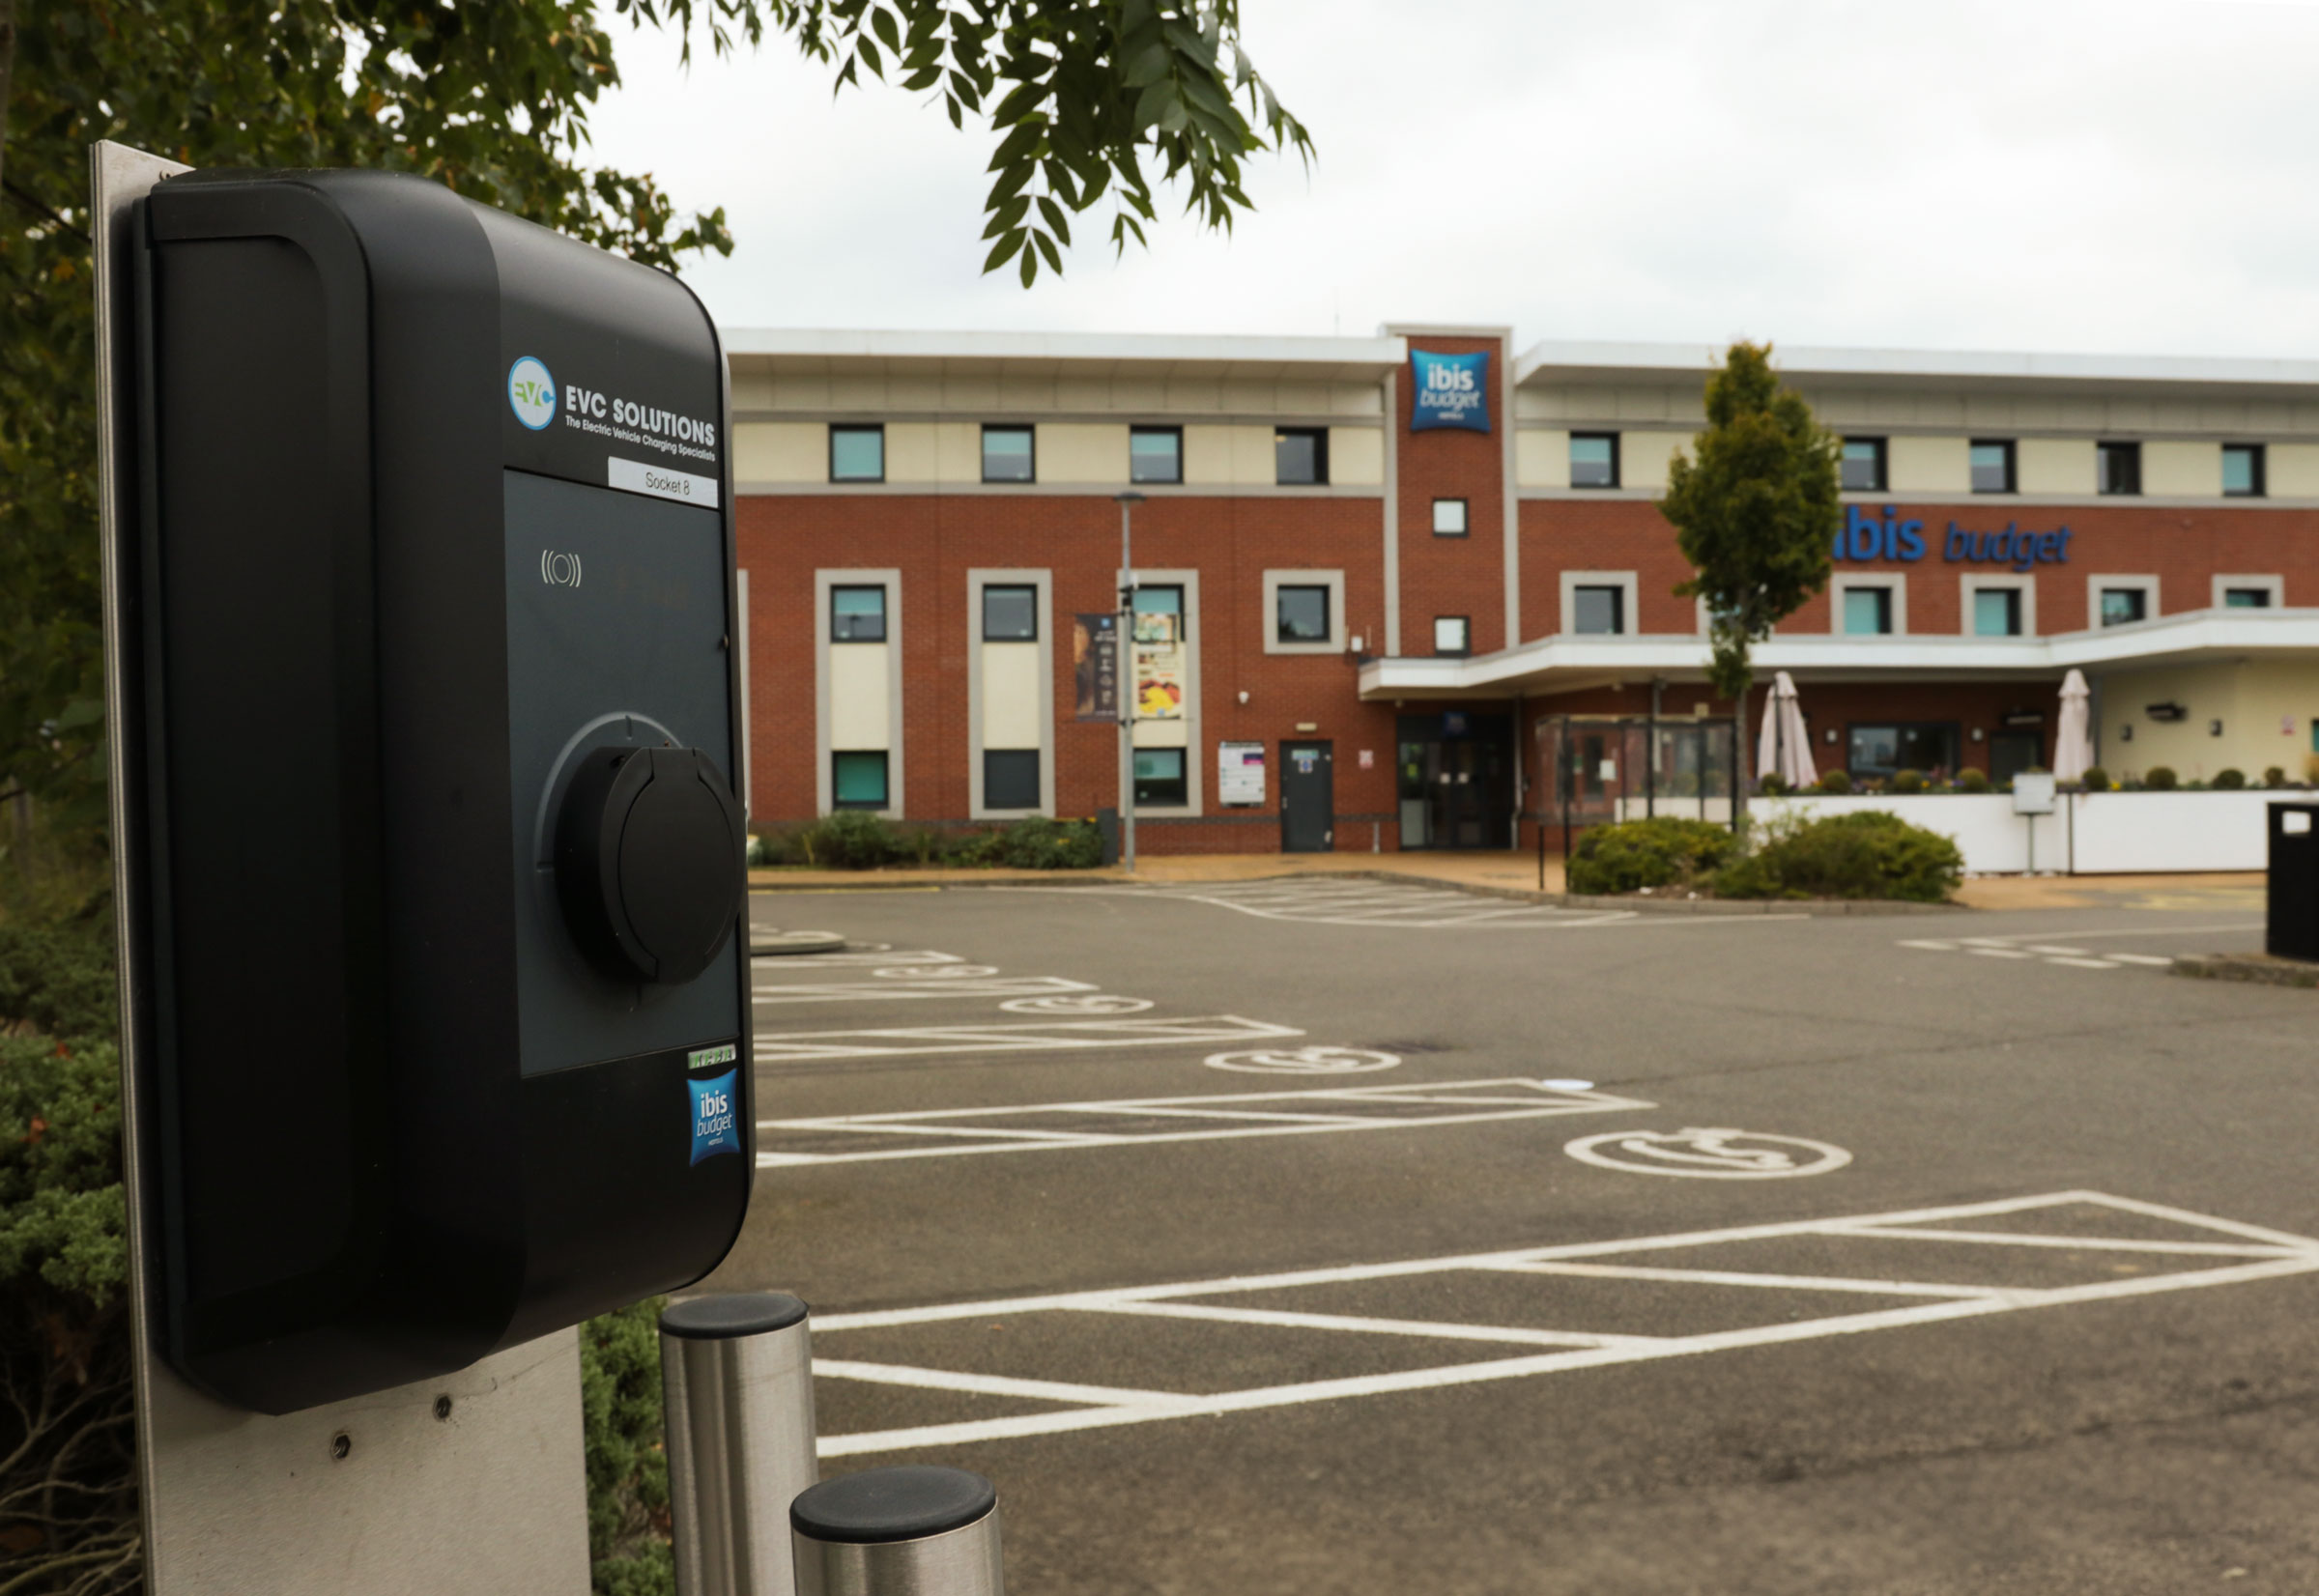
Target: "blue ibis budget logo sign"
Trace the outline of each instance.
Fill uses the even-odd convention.
[[[729,1071],[715,1078],[688,1081],[692,1104],[692,1141],[691,1161],[694,1165],[719,1153],[741,1153],[735,1111],[737,1071]]]
[[[1412,350],[1414,399],[1411,423],[1412,432],[1441,428],[1455,428],[1487,433],[1491,430],[1488,407],[1488,351],[1448,356]]]
[[[2005,565],[2023,573],[2042,563],[2067,563],[2073,531],[2065,524],[2048,530],[2024,529],[2010,521],[2002,531],[1966,529],[1950,520],[1939,544],[1945,562]],[[1892,505],[1884,506],[1880,517],[1856,505],[1847,506],[1846,525],[1834,536],[1832,554],[1837,561],[1859,562],[1881,560],[1915,564],[1928,555],[1926,525],[1921,519],[1901,519]]]

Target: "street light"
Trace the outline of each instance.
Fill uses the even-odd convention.
[[[1119,797],[1121,859],[1126,871],[1131,875],[1135,867],[1132,727],[1136,713],[1137,690],[1133,661],[1134,598],[1136,589],[1131,554],[1131,518],[1133,505],[1145,501],[1146,495],[1130,491],[1113,496],[1121,507],[1121,614],[1115,646],[1120,651],[1115,666],[1119,688],[1120,755]]]

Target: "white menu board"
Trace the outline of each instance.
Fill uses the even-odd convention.
[[[1217,800],[1223,806],[1261,806],[1266,802],[1265,745],[1260,742],[1222,741],[1218,746]]]

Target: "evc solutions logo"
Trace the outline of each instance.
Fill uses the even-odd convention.
[[[1488,408],[1488,351],[1460,355],[1446,355],[1412,350],[1414,402],[1411,422],[1411,432],[1443,428],[1456,428],[1488,433],[1491,429]]]
[[[508,401],[517,419],[527,428],[535,431],[545,429],[556,417],[558,395],[552,375],[538,358],[527,356],[518,359],[510,368],[507,381]]]

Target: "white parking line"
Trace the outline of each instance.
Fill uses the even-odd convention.
[[[1079,1100],[991,1108],[968,1108],[759,1122],[759,1168],[1302,1134],[1389,1130],[1652,1108],[1654,1104],[1606,1092],[1568,1089],[1518,1077],[1419,1084],[1110,1100]],[[959,1138],[948,1142],[831,1152],[780,1148],[781,1131],[796,1142],[900,1136]],[[1086,1129],[1035,1129],[1008,1125],[1011,1119],[1081,1118]],[[1104,1129],[1105,1119],[1138,1125],[1160,1119],[1192,1122],[1180,1129]]]
[[[1058,977],[995,977],[959,980],[875,980],[858,983],[825,982],[756,983],[753,997],[757,1005],[990,998],[1021,998],[1067,993],[1085,993],[1097,990],[1093,984]]]
[[[812,1060],[885,1058],[929,1055],[1108,1048],[1174,1044],[1206,1044],[1302,1036],[1303,1031],[1232,1015],[1177,1019],[1149,1018],[1006,1023],[916,1028],[884,1028],[796,1033],[757,1033],[754,1055],[759,1066]]]
[[[818,1451],[826,1458],[912,1450],[1427,1389],[1788,1343],[2048,1307],[2247,1283],[2319,1271],[2319,1240],[2080,1189],[1978,1204],[1399,1262],[817,1317],[813,1328],[824,1346],[850,1331],[1045,1313],[1187,1318],[1343,1334],[1533,1344],[1566,1334],[1570,1346],[1533,1354],[1213,1393],[1131,1390],[834,1358],[815,1360],[816,1375],[961,1393],[1031,1397],[1071,1405],[1058,1411],[823,1437]],[[1308,1286],[1386,1280],[1458,1270],[1568,1268],[1577,1261],[1796,1237],[1945,1241],[1953,1246],[2024,1246],[2247,1260],[2074,1285],[2027,1289],[1944,1281],[1891,1281],[1730,1270],[1650,1269],[1632,1278],[1836,1293],[1859,1291],[1928,1297],[1908,1305],[1689,1335],[1615,1337],[1537,1325],[1478,1325],[1247,1308],[1245,1304],[1185,1301]],[[2021,1213],[2077,1205],[2101,1206],[2194,1231],[2220,1232],[2256,1244],[2227,1246],[2174,1237],[2091,1238],[2011,1231],[1971,1232],[1925,1228],[1950,1220]]]

